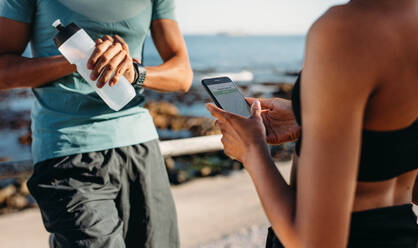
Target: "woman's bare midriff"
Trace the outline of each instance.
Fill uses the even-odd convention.
[[[383,181],[375,182],[358,182],[357,185],[354,204],[353,208],[353,212],[361,211],[378,208],[387,207],[411,203],[412,201],[413,186],[418,173],[418,169],[405,173],[395,178]]]
[[[373,209],[408,204],[412,202],[414,184],[418,174],[418,169],[411,171],[403,174],[397,177],[388,180],[376,182],[357,182],[356,191],[353,207],[353,212],[363,211]],[[290,186],[296,190],[296,184],[297,178],[296,178],[298,163],[298,157],[294,155],[293,159]]]

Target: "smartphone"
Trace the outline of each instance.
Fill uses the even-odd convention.
[[[215,78],[202,79],[202,84],[215,104],[220,108],[228,112],[231,112],[243,116],[247,118],[251,116],[251,111],[249,106],[244,97],[239,90],[234,82],[230,78],[226,77],[219,77]]]

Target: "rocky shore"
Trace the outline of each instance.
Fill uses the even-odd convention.
[[[30,195],[30,194],[26,185],[26,181],[25,177],[20,179],[9,179],[0,181],[0,215],[6,214],[33,207],[37,206],[34,200]]]
[[[194,87],[186,94],[174,93],[162,94],[150,91],[145,92],[149,100],[145,106],[149,111],[159,132],[161,140],[220,134],[220,132],[214,124],[214,120],[208,116],[203,104],[210,101],[205,91],[199,87]],[[165,158],[168,175],[172,184],[180,184],[199,177],[207,177],[219,175],[227,175],[232,172],[243,168],[239,162],[231,160],[222,152]],[[8,132],[17,131],[21,134],[15,136],[21,147],[29,147],[32,141],[30,127],[30,115],[29,106],[22,106],[16,103],[32,98],[30,91],[26,90],[15,90],[13,91],[0,91],[0,101],[3,105],[0,109],[0,131]],[[36,206],[26,187],[26,178],[0,180],[0,215],[9,213]],[[285,83],[266,83],[240,86],[244,95],[256,97],[277,97],[290,98],[292,85]],[[281,161],[290,160],[293,149],[293,143],[272,147],[272,154],[275,159]],[[0,137],[0,162],[9,160],[9,155],[1,152],[3,147],[9,144],[3,144]],[[187,114],[187,109],[196,109],[191,114]],[[11,105],[5,108],[3,103]]]
[[[188,135],[193,137],[211,135],[218,134],[221,132],[214,126],[214,120],[206,117],[186,116],[180,115],[178,108],[173,104],[163,101],[155,102],[157,101],[148,101],[145,106],[149,111],[158,130],[163,131],[167,131],[176,132],[187,131],[191,133]],[[162,140],[169,139],[160,134]]]

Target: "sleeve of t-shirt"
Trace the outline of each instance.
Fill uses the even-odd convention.
[[[0,17],[4,17],[10,19],[26,23],[31,23],[33,20],[35,12],[35,0],[0,0]]]
[[[154,0],[153,5],[153,9],[152,20],[163,19],[167,19],[176,20],[175,15],[175,1],[173,0]]]

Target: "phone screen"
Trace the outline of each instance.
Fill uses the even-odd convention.
[[[234,83],[230,82],[224,82],[226,83],[211,84],[207,86],[217,101],[225,111],[231,112],[242,116],[247,117],[252,116],[248,105],[244,98]]]

